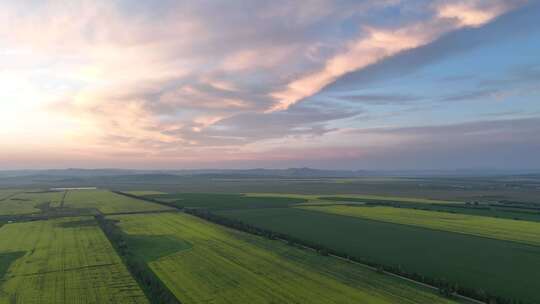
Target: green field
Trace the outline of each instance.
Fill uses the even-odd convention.
[[[356,264],[223,227],[187,214],[166,212],[179,210],[153,202],[154,200],[208,214],[215,214],[275,232],[367,262],[398,268],[402,271],[449,282],[509,299],[518,299],[528,303],[539,303],[540,297],[536,292],[540,274],[540,222],[498,218],[496,206],[457,203],[451,200],[438,200],[386,195],[257,193],[234,194],[214,193],[165,193],[146,189],[128,194],[142,197],[138,199],[106,190],[68,190],[64,191],[0,190],[0,303],[147,303],[147,299],[125,266],[142,282],[137,271],[146,269],[148,277],[168,288],[183,303],[451,303],[429,289]],[[115,245],[116,251],[102,231],[91,215],[100,213],[117,222],[120,242],[108,236]],[[509,201],[503,216],[510,217],[517,213],[535,219],[534,206]],[[160,288],[144,288],[148,296],[159,296]]]
[[[7,199],[13,195],[20,192],[24,192],[22,190],[10,189],[0,189],[0,201],[6,200]]]
[[[159,195],[166,194],[168,193],[158,191],[146,190],[143,190],[139,191],[126,191],[125,193],[138,196],[155,195]]]
[[[254,226],[288,235],[314,244],[318,244],[367,261],[400,267],[405,271],[421,274],[428,277],[445,279],[467,287],[512,299],[520,299],[529,303],[540,303],[540,295],[537,290],[540,279],[540,247],[461,234],[377,221],[294,208],[223,211],[217,212],[219,215],[244,222]]]
[[[160,238],[155,242],[160,243],[165,238],[172,238],[180,244],[176,253],[172,254],[168,248],[162,256],[153,251],[146,254],[153,256],[149,264],[151,268],[183,304],[200,303],[451,303],[451,301],[440,297],[411,283],[385,275],[379,274],[362,266],[350,264],[331,257],[326,257],[304,250],[297,249],[277,241],[271,241],[244,233],[224,228],[189,215],[181,214],[162,213],[158,214],[109,216],[108,218],[119,220],[118,226],[131,237],[139,238],[143,236]],[[148,250],[148,245],[131,245],[135,251]],[[141,243],[153,242],[147,239]]]
[[[534,209],[533,207],[523,208],[517,208],[510,205],[497,204],[495,205],[486,203],[476,204],[470,202],[466,203],[462,203],[445,201],[423,200],[404,198],[397,198],[393,200],[378,196],[327,196],[318,198],[318,202],[325,205],[336,204],[346,205],[359,204],[390,206],[415,209],[438,211],[484,216],[505,218],[510,219],[516,219],[540,222],[540,209]]]
[[[8,195],[8,197],[0,201],[0,215],[20,215],[38,213],[42,211],[40,208],[47,206],[55,207],[59,206],[64,192],[10,192],[16,195]]]
[[[3,225],[0,229],[0,266],[7,266],[8,270],[4,275],[0,287],[0,303],[110,303],[148,303],[144,295],[125,267],[107,239],[91,217],[80,217],[43,221],[36,221]]]
[[[177,193],[175,194],[158,194],[144,195],[143,197],[152,199],[172,204],[178,207],[183,208],[187,207],[192,208],[202,208],[218,210],[221,209],[233,209],[256,208],[261,208],[284,207],[291,205],[305,202],[306,200],[302,198],[292,197],[253,196],[249,196],[241,194],[223,194],[201,193]]]
[[[427,199],[425,198],[409,197],[387,196],[377,195],[337,195],[333,196],[321,196],[320,199],[340,201],[347,201],[370,202],[389,202],[408,203],[431,204],[453,204],[460,203],[455,201],[441,200]]]
[[[323,212],[340,215],[355,217],[400,224],[416,226],[446,231],[473,235],[503,240],[519,242],[532,245],[540,246],[540,223],[478,216],[441,212],[377,206],[373,207],[347,206],[341,205],[339,206],[320,206],[298,207],[307,210]]]
[[[161,205],[136,199],[111,192],[107,190],[70,190],[65,198],[64,207],[71,208],[92,209],[96,209],[100,212],[106,214],[114,213],[133,212],[152,211],[167,210],[172,208]]]

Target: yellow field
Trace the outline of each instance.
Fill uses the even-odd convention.
[[[325,198],[343,198],[345,202],[347,198],[358,200],[362,199],[371,200],[391,201],[395,202],[410,203],[440,204],[452,204],[458,202],[442,200],[437,200],[422,198],[408,197],[388,196],[374,195],[352,194],[337,195],[301,194],[297,194],[265,193],[245,193],[246,196],[280,197],[284,197],[299,198],[308,200],[307,204],[320,203],[339,203],[339,201],[333,200],[325,200]]]
[[[361,218],[407,225],[423,227],[433,229],[467,234],[503,240],[519,242],[534,245],[540,245],[540,223],[488,217],[440,212],[388,207],[362,207],[337,205],[335,206],[303,206],[298,208],[312,211],[316,211]]]
[[[0,303],[12,304],[17,303],[31,304],[38,303],[148,303],[144,295],[115,252],[110,243],[91,217],[80,217],[55,220],[28,222],[3,225],[0,229],[0,253],[13,252],[23,252],[24,256],[20,257],[11,264],[0,287]]]
[[[459,202],[443,200],[438,200],[423,198],[410,197],[392,196],[371,195],[345,194],[343,195],[330,195],[320,196],[320,199],[324,199],[324,197],[329,197],[352,198],[357,199],[376,200],[389,201],[409,203],[414,203],[437,204],[451,204]]]
[[[330,257],[324,257],[315,253],[288,246],[278,241],[271,241],[222,227],[185,214],[162,213],[162,214],[127,215],[109,216],[108,218],[119,220],[119,225],[122,230],[131,235],[148,236],[169,236],[190,244],[185,249],[158,259],[149,263],[151,268],[183,304],[206,303],[255,303],[259,304],[272,303],[373,303],[455,303],[410,283],[355,265]]]
[[[77,208],[94,208],[105,214],[113,213],[126,212],[154,211],[161,210],[167,210],[171,208],[162,205],[149,202],[128,197],[111,192],[107,190],[69,190],[65,200],[64,207]]]

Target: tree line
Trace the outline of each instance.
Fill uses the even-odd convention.
[[[159,278],[150,268],[147,263],[139,258],[131,251],[125,238],[125,235],[116,224],[116,221],[106,219],[101,215],[96,215],[95,217],[100,227],[113,246],[116,251],[121,258],[131,274],[135,279],[151,303],[156,304],[182,304],[167,287],[163,283]]]
[[[494,295],[479,289],[468,288],[446,280],[442,279],[428,277],[417,273],[408,271],[399,266],[393,266],[385,265],[364,259],[352,256],[346,253],[315,243],[293,237],[289,235],[257,227],[240,221],[217,215],[206,209],[190,208],[185,208],[184,212],[224,226],[273,240],[279,239],[287,242],[288,245],[299,247],[307,247],[312,249],[322,255],[333,255],[355,262],[370,266],[375,269],[380,273],[388,272],[436,287],[441,295],[449,297],[453,297],[458,294],[464,296],[491,304],[525,304],[525,302],[515,299],[509,299]]]

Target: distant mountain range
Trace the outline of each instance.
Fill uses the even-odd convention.
[[[147,170],[125,169],[81,169],[77,168],[63,169],[37,170],[10,170],[0,171],[0,178],[13,177],[20,177],[31,176],[35,178],[41,177],[46,178],[50,177],[65,178],[106,177],[131,176],[136,175],[170,176],[233,177],[268,177],[291,178],[345,178],[379,176],[400,176],[404,177],[425,176],[482,176],[505,175],[540,175],[540,170],[513,170],[479,169],[437,170],[402,170],[386,171],[364,170],[328,170],[308,168],[272,169],[257,168],[255,169],[203,169],[181,170]]]

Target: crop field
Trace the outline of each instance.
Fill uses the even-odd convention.
[[[118,226],[131,238],[135,238],[137,242],[128,241],[128,246],[146,258],[151,268],[166,285],[178,298],[183,304],[204,303],[380,303],[452,303],[451,301],[406,281],[383,275],[362,266],[352,264],[330,257],[325,257],[309,251],[301,250],[278,241],[272,241],[219,226],[189,215],[176,213],[163,213],[157,214],[108,216],[107,218],[118,220]],[[174,248],[164,245],[166,239],[173,240]],[[156,246],[149,246],[154,242]]]
[[[309,210],[347,216],[356,217],[393,223],[416,226],[427,228],[473,235],[503,240],[519,242],[532,245],[540,246],[540,223],[507,219],[502,219],[487,217],[441,212],[377,206],[373,207],[345,206],[320,206],[298,207]]]
[[[167,210],[172,208],[161,205],[117,194],[107,190],[70,190],[66,196],[64,204],[64,207],[73,208],[96,209],[105,214],[115,213],[132,212],[150,211]]]
[[[160,195],[166,194],[168,193],[158,191],[146,190],[142,190],[140,191],[128,191],[124,192],[133,195],[139,196]]]
[[[427,199],[407,197],[386,196],[376,195],[337,195],[329,196],[313,194],[272,193],[271,193],[246,193],[245,196],[256,197],[275,197],[304,199],[306,202],[298,203],[297,206],[303,205],[307,206],[316,205],[380,205],[385,206],[389,205],[398,207],[424,210],[441,211],[452,213],[466,214],[491,217],[513,219],[540,222],[540,210],[519,208],[512,208],[511,206],[478,205],[467,203],[452,201]]]
[[[445,205],[460,204],[459,202],[443,200],[438,200],[413,197],[400,197],[394,196],[372,195],[353,194],[341,195],[332,195],[332,196],[320,194],[307,194],[285,193],[245,193],[246,196],[253,197],[270,197],[293,198],[305,200],[299,204],[313,205],[324,204],[322,205],[331,204],[352,204],[359,203],[357,204],[372,203],[390,203],[410,204],[433,205]]]
[[[143,197],[149,198],[173,204],[178,207],[201,208],[213,209],[217,210],[222,209],[233,209],[256,208],[286,207],[295,204],[306,202],[305,198],[290,197],[256,196],[252,196],[240,194],[223,194],[201,193],[178,193],[176,194],[162,194],[144,195]]]
[[[0,199],[0,215],[16,215],[37,213],[41,212],[40,206],[59,206],[64,192],[24,192],[16,191],[6,195],[4,199]]]
[[[423,198],[419,195],[402,197],[390,194],[314,193],[280,193],[258,192],[234,193],[167,193],[143,187],[139,191],[126,191],[126,195],[106,190],[65,190],[61,191],[0,189],[0,303],[142,303],[176,297],[184,304],[189,303],[456,303],[431,289],[364,266],[326,255],[327,250],[365,262],[381,265],[415,276],[424,282],[443,281],[481,293],[522,301],[526,304],[540,303],[540,296],[536,291],[540,276],[540,227],[536,204],[519,201],[502,201],[492,200],[475,203],[450,199]],[[324,250],[317,252],[221,226],[158,203],[159,201],[237,229],[258,233],[247,225],[278,233],[291,243],[302,242]],[[263,236],[272,238],[276,236],[263,231]]]
[[[5,200],[14,195],[20,192],[24,192],[22,190],[10,189],[0,189],[0,201],[1,201]]]
[[[412,272],[434,278],[443,278],[460,285],[513,299],[519,299],[528,303],[540,303],[540,295],[537,290],[540,279],[540,247],[524,244],[417,227],[369,220],[296,208],[262,209],[219,211],[217,214],[258,227],[283,234],[344,253],[367,261],[399,267],[408,272]]]
[[[389,202],[408,203],[431,204],[451,204],[460,203],[455,201],[441,200],[427,199],[425,198],[409,197],[387,196],[375,195],[338,195],[334,196],[321,196],[320,199],[340,201],[346,201],[369,202]]]
[[[103,233],[91,217],[78,217],[8,224],[0,227],[0,274],[3,274],[0,286],[0,303],[148,303],[144,295],[119,258]]]

